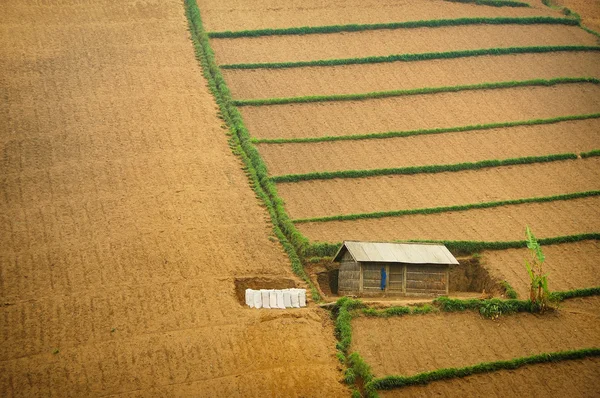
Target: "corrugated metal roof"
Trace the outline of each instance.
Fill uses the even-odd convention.
[[[375,242],[344,241],[343,245],[335,256],[334,261],[338,261],[338,257],[345,247],[356,261],[361,262],[393,262],[415,264],[459,264],[458,262],[446,247],[442,244],[416,243],[397,243]]]

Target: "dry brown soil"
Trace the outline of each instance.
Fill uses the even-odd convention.
[[[335,215],[437,207],[547,196],[600,189],[600,157],[581,160],[572,160],[454,172],[416,174],[325,180],[313,180],[294,183],[278,183],[278,192],[285,202],[288,213],[292,218],[305,218]]]
[[[194,56],[181,1],[5,1],[0,16],[1,95],[0,120],[0,372],[0,395],[9,397],[110,396],[347,396],[333,353],[335,342],[328,315],[314,308],[281,312],[255,311],[241,307],[234,295],[235,277],[292,278],[289,260],[279,245],[270,241],[271,231],[269,218],[250,188],[239,160],[232,154],[214,102]]]
[[[598,32],[600,31],[600,0],[554,0],[553,3],[562,6],[568,7],[572,11],[578,13],[582,18],[582,24]]]
[[[296,174],[324,171],[358,170],[405,167],[409,166],[471,162],[489,159],[502,159],[563,153],[580,153],[600,148],[600,118],[578,121],[562,122],[549,125],[526,126],[498,129],[381,139],[334,141],[314,143],[258,144],[259,151],[266,163],[271,175]]]
[[[522,87],[502,89],[466,91],[355,101],[339,101],[319,103],[295,104],[264,106],[247,106],[240,109],[251,135],[258,138],[289,138],[352,135],[380,132],[427,129],[555,117],[559,116],[600,112],[600,86],[591,84],[566,84],[550,87]]]
[[[543,252],[546,258],[544,265],[545,272],[549,273],[549,286],[552,291],[561,291],[600,286],[600,267],[598,263],[600,256],[600,244],[596,241],[586,241],[582,242],[543,246]],[[483,253],[482,262],[483,266],[499,279],[506,280],[517,292],[521,298],[529,298],[529,287],[530,281],[526,272],[524,262],[530,259],[530,252],[526,249],[509,249],[500,251],[487,251]]]
[[[495,397],[499,398],[511,396],[516,397],[563,397],[567,396],[578,397],[590,397],[595,396],[600,388],[600,380],[598,376],[600,369],[600,358],[589,358],[588,359],[533,365],[513,370],[508,370],[443,381],[434,382],[425,386],[414,386],[395,390],[378,392],[381,397],[458,397]]]
[[[283,2],[271,0],[199,0],[198,4],[202,12],[205,28],[209,31],[241,30],[271,28],[282,28],[306,26],[317,26],[343,24],[360,24],[460,18],[465,17],[497,17],[502,16],[513,17],[536,16],[542,15],[551,16],[561,16],[559,12],[531,1],[533,8],[493,7],[447,2],[443,0],[357,0],[334,1],[312,0],[296,0]]]
[[[486,241],[507,241],[524,240],[525,225],[529,225],[539,238],[588,233],[596,233],[600,228],[600,198],[594,197],[565,201],[526,204],[484,209],[426,215],[417,215],[348,221],[338,221],[300,224],[296,225],[300,231],[312,241],[331,242],[340,242],[344,240],[389,241],[400,240],[463,240]]]
[[[597,37],[575,26],[542,25],[482,25],[384,30],[328,34],[272,36],[253,38],[219,39],[210,40],[215,53],[218,64],[282,62],[348,58],[360,58],[370,56],[386,56],[392,54],[401,54],[443,52],[489,48],[568,45],[598,45]]]
[[[360,317],[352,321],[353,335],[351,350],[359,352],[373,370],[375,376],[380,377],[387,375],[411,375],[440,368],[462,367],[490,361],[507,360],[549,352],[597,347],[600,343],[600,336],[597,332],[597,324],[600,320],[600,298],[574,299],[564,303],[557,313],[549,313],[542,316],[525,313],[502,316],[496,322],[486,319],[473,312],[432,314],[423,316],[412,316],[384,318],[374,318]]]
[[[477,84],[485,82],[520,81],[534,79],[549,79],[563,77],[593,77],[600,78],[600,52],[558,53],[547,54],[525,54],[411,62],[397,62],[391,63],[280,69],[222,70],[234,98],[241,99],[288,97],[361,93],[392,90],[407,90],[428,87],[439,87]]]

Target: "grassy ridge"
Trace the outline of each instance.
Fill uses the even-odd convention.
[[[376,390],[389,390],[414,385],[424,385],[439,380],[445,380],[455,378],[460,378],[472,375],[494,372],[501,370],[513,370],[528,365],[554,362],[594,357],[600,356],[600,348],[589,348],[585,349],[541,354],[504,361],[487,362],[461,368],[446,368],[422,373],[412,376],[388,376],[372,380],[366,387],[369,396],[373,396]]]
[[[577,193],[548,196],[489,202],[429,208],[414,209],[380,212],[351,214],[299,219],[291,220],[296,224],[312,222],[320,222],[341,221],[363,219],[373,219],[391,217],[395,217],[418,214],[434,214],[446,212],[465,211],[469,210],[491,208],[495,207],[517,205],[531,203],[541,203],[555,201],[561,201],[588,197],[592,197],[600,195],[600,190],[594,190],[596,191],[576,192]]]
[[[445,245],[450,251],[456,255],[468,255],[485,250],[503,250],[527,247],[527,241],[464,241],[440,240],[412,240],[407,242],[421,242],[440,243]],[[305,250],[305,254],[310,257],[333,257],[336,253],[343,243],[328,243],[323,242],[310,244]],[[585,233],[587,234],[568,235],[549,238],[537,239],[541,245],[550,245],[564,243],[571,243],[588,240],[600,240],[600,233]]]
[[[447,128],[426,129],[403,131],[395,131],[355,135],[339,136],[308,137],[300,138],[253,139],[253,143],[270,144],[297,143],[311,143],[335,141],[360,140],[371,139],[382,139],[400,137],[406,137],[418,135],[425,135],[449,133],[474,131],[523,126],[529,126],[551,124],[569,121],[575,121],[600,118],[600,113],[593,114],[571,115],[545,119],[535,119],[522,121],[495,123],[476,125],[471,125]]]
[[[455,164],[435,165],[416,166],[397,168],[362,170],[347,170],[331,172],[317,172],[302,174],[290,174],[271,177],[271,181],[278,183],[306,181],[311,180],[324,180],[342,178],[359,178],[375,176],[394,175],[409,175],[423,173],[457,172],[467,170],[475,170],[485,168],[549,162],[572,159],[577,159],[577,155],[572,153],[504,159],[500,160],[487,160],[476,162],[467,162]]]
[[[348,32],[355,32],[386,29],[403,29],[429,27],[430,28],[452,26],[491,24],[497,25],[508,24],[518,24],[522,25],[541,24],[557,24],[575,26],[579,25],[578,21],[568,18],[561,18],[537,16],[539,17],[526,17],[518,18],[514,17],[478,18],[467,18],[413,21],[393,23],[367,24],[357,24],[337,25],[310,27],[302,27],[275,29],[262,29],[254,30],[214,32],[207,33],[210,38],[233,38],[250,37],[317,34]]]
[[[599,51],[600,46],[589,46],[578,45],[574,46],[548,46],[514,47],[484,49],[410,54],[396,54],[385,56],[375,56],[359,58],[334,59],[307,61],[264,63],[251,63],[229,64],[220,65],[222,69],[275,69],[309,67],[326,67],[346,65],[374,64],[381,63],[426,61],[428,60],[449,59],[480,56],[495,56],[515,54],[522,54],[564,52]]]
[[[508,88],[535,86],[553,86],[561,84],[589,83],[596,84],[600,83],[600,79],[589,77],[579,77],[575,78],[563,77],[564,78],[544,79],[537,79],[521,81],[496,82],[480,83],[481,84],[423,88],[404,90],[396,90],[355,94],[348,94],[298,97],[239,100],[233,101],[233,105],[240,106],[258,106],[309,103],[340,101],[351,101],[417,95],[444,93],[475,90],[503,89]]]
[[[479,5],[499,7],[529,7],[531,6],[527,3],[517,1],[505,0],[444,0],[449,2],[464,3],[474,4]]]
[[[551,295],[552,298],[558,301],[561,301],[574,298],[581,297],[597,296],[600,295],[600,287],[593,287],[591,288],[585,288],[577,289],[566,291],[560,291],[552,292]]]
[[[581,153],[580,156],[583,158],[596,157],[600,156],[600,149],[596,149],[588,152]]]
[[[245,170],[250,179],[251,184],[256,196],[264,202],[273,224],[273,230],[290,259],[291,265],[294,272],[309,284],[314,300],[320,300],[319,294],[304,269],[297,251],[308,245],[308,240],[298,232],[284,210],[282,200],[278,197],[275,185],[269,180],[266,166],[262,160],[258,152],[250,140],[250,136],[237,109],[232,103],[231,96],[224,79],[216,63],[207,35],[203,29],[200,12],[195,0],[184,0],[185,9],[196,57],[202,66],[203,73],[207,80],[210,89],[215,98],[220,110],[222,117],[228,125],[231,134],[229,143],[234,153],[241,158],[245,166]]]

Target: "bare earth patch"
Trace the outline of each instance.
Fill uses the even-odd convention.
[[[253,38],[211,39],[211,45],[215,51],[218,64],[284,62],[347,58],[359,58],[371,56],[386,56],[392,54],[403,54],[441,52],[490,48],[571,45],[598,45],[598,39],[593,35],[575,26],[539,24],[541,25],[480,25],[382,30],[325,34],[270,36]]]
[[[408,96],[358,101],[340,101],[317,103],[277,105],[269,106],[247,106],[241,108],[242,116],[252,136],[259,138],[292,138],[351,135],[379,132],[427,129],[555,117],[567,115],[593,113],[600,112],[600,87],[594,84],[563,84],[551,87],[524,87],[489,90],[481,90]]]
[[[503,207],[426,215],[416,215],[375,219],[367,219],[298,224],[298,229],[312,241],[331,242],[341,242],[345,240],[391,241],[396,240],[463,240],[486,241],[511,241],[524,240],[523,233],[525,226],[529,225],[539,238],[588,233],[596,233],[600,228],[600,198],[594,197],[574,200],[516,205]]]
[[[600,343],[600,337],[595,326],[599,320],[600,298],[593,297],[586,299],[575,299],[564,303],[559,312],[542,316],[525,313],[503,316],[496,321],[488,320],[473,312],[453,313],[441,313],[432,315],[395,317],[386,319],[361,317],[352,321],[353,331],[352,349],[360,353],[373,370],[375,376],[398,375],[408,376],[440,368],[462,367],[490,361],[506,360],[543,353],[597,347]]]

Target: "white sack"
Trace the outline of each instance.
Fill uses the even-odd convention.
[[[269,294],[270,300],[270,304],[269,302],[270,308],[278,308],[277,303],[277,295],[275,290],[270,290]]]
[[[306,290],[304,289],[299,289],[299,303],[300,307],[306,307]]]
[[[254,307],[257,308],[262,308],[262,299],[261,292],[257,290],[256,290],[253,292],[254,296]]]
[[[270,309],[270,294],[269,290],[261,289],[262,302],[262,306],[263,308]]]
[[[285,309],[284,300],[284,295],[282,290],[276,290],[277,302],[277,307],[275,308],[284,309]]]
[[[300,308],[299,301],[299,293],[298,289],[290,289],[290,295],[292,307],[296,308]]]
[[[254,299],[253,290],[248,288],[248,289],[245,290],[245,299],[246,305],[247,305],[251,308],[255,307],[254,306]]]
[[[284,304],[285,308],[291,308],[292,306],[290,293],[289,289],[284,289],[283,292]]]

